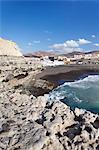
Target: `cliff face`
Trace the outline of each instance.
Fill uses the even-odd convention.
[[[20,49],[17,44],[11,41],[3,39],[4,38],[0,38],[0,55],[14,56],[22,56],[22,52],[21,54]]]

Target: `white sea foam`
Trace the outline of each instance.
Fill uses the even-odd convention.
[[[81,108],[84,108],[90,110],[96,110],[94,111],[99,112],[99,83],[99,75],[88,75],[90,76],[83,78],[85,79],[81,79],[77,81],[71,82],[67,82],[62,85],[61,85],[55,89],[49,94],[50,100],[55,100],[59,99],[57,100],[63,99],[66,103],[67,104],[68,104],[72,106],[77,106]]]
[[[97,86],[99,86],[99,75],[89,75],[89,76],[83,79],[81,79],[77,81],[71,82],[67,82],[62,85],[63,86],[67,85],[71,87],[80,88],[87,88],[85,89],[89,88],[94,85]]]

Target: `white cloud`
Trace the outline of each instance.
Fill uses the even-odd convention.
[[[40,42],[40,40],[34,40],[33,43],[35,44],[39,44]]]
[[[33,46],[35,44],[39,44],[40,42],[40,40],[35,40],[32,42],[28,42],[27,46],[28,45],[29,46]]]
[[[70,41],[71,42],[67,41],[65,43],[59,44],[55,44],[50,47],[53,48],[56,52],[56,50],[60,52],[61,51],[62,52],[69,53],[75,51],[82,51],[82,49],[78,47],[80,45],[77,45],[73,40],[72,42]]]
[[[50,37],[49,39],[48,37],[47,41],[51,41]]]
[[[92,42],[85,39],[79,39],[78,42],[79,45],[83,45],[91,43]]]
[[[34,44],[30,42],[29,41],[28,46],[32,46]]]
[[[96,43],[93,45],[98,46],[99,46],[99,43]]]
[[[92,38],[95,38],[97,36],[93,35],[92,34]]]
[[[68,40],[63,43],[56,44],[52,45],[52,47],[58,49],[56,48],[60,49],[63,48],[61,49],[66,48],[75,48],[79,47],[79,45],[76,41],[72,40]]]
[[[53,32],[46,30],[43,31],[47,34],[51,34]]]
[[[83,49],[79,47],[81,46],[79,45],[83,45],[91,43],[92,42],[85,39],[79,39],[77,40],[68,40],[63,43],[60,43],[52,45],[51,48],[55,49],[53,50],[63,51],[67,53],[75,51],[83,51]]]
[[[63,44],[55,44],[50,47],[57,50],[63,50],[64,51],[67,47],[65,43],[61,43]]]
[[[69,40],[65,42],[66,46],[66,47],[75,48],[75,47],[79,47],[79,43],[78,45],[77,41],[71,40]]]

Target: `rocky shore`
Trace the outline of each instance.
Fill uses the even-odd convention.
[[[79,109],[77,108],[73,111],[65,104],[59,101],[48,101],[49,95],[43,93],[47,93],[51,90],[56,86],[54,83],[40,78],[42,72],[45,68],[41,65],[39,61],[34,61],[31,59],[26,59],[22,57],[0,57],[0,150],[99,150],[99,114],[94,114],[85,110]],[[38,96],[42,94],[44,96]]]

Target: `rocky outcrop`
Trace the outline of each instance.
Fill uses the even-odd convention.
[[[21,90],[11,90],[1,93],[0,96],[1,97],[0,104],[0,145],[2,149],[6,150],[6,149],[10,150],[14,149],[27,150],[58,150],[62,150],[87,149],[94,150],[98,147],[99,141],[99,128],[97,127],[96,127],[98,115],[96,115],[86,111],[80,111],[80,109],[76,109],[72,112],[69,107],[61,102],[59,101],[52,102],[48,102],[48,95],[42,96],[36,98],[32,95],[28,96],[27,94],[23,94],[22,95]],[[99,125],[99,121],[98,119],[98,123]]]
[[[31,79],[27,81],[26,81],[23,86],[24,88],[24,89],[28,90],[31,94],[37,97],[37,96],[44,95],[46,92],[46,94],[50,92],[50,91],[56,87],[56,85],[55,84],[45,80],[39,79],[35,80],[37,79]]]
[[[2,38],[0,38],[0,55],[13,56],[22,56],[22,52],[21,54],[20,49],[16,43],[8,40],[6,40]]]
[[[27,58],[19,57],[21,58],[12,57],[8,57],[4,56],[2,57],[0,57],[0,65],[1,71],[0,80],[4,82],[2,83],[5,84],[7,88],[16,88],[14,89],[20,88],[24,92],[28,91],[28,93],[32,94],[37,97],[38,96],[46,94],[44,93],[49,93],[52,89],[56,87],[56,85],[52,83],[45,80],[40,79],[36,79],[36,74],[40,73],[44,68],[38,59],[34,58],[35,59]]]
[[[5,65],[1,67],[0,76],[0,150],[99,150],[99,114],[94,114],[85,110],[80,109],[76,108],[73,112],[70,107],[60,101],[49,101],[49,95],[45,94],[44,96],[40,96],[36,98],[28,89],[30,82],[34,80],[35,87],[40,84],[44,88],[46,87],[45,82],[41,84],[41,80],[35,81],[35,77],[38,72],[43,68],[39,66],[32,65],[32,69],[29,69],[29,64],[25,63],[21,64],[21,68],[18,62],[15,69],[14,65],[16,60],[13,60],[10,66],[10,71],[8,66],[1,60],[0,62]],[[6,61],[8,65],[9,61]],[[19,61],[20,62],[23,60]]]

